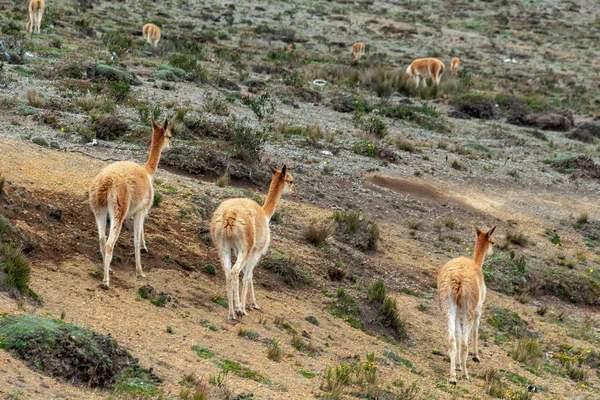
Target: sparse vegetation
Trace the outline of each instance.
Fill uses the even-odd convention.
[[[378,225],[374,222],[363,218],[359,213],[355,212],[336,211],[333,215],[333,220],[338,223],[340,229],[336,229],[336,233],[352,243],[357,247],[364,251],[371,250],[376,250],[380,235],[380,231]]]
[[[304,235],[308,241],[316,246],[322,245],[333,232],[334,230],[334,225],[329,223],[318,223],[317,221],[313,221],[310,225],[306,227]]]
[[[28,286],[31,274],[31,268],[29,262],[23,253],[18,249],[7,243],[0,243],[0,274],[2,286],[4,289],[10,292],[15,289],[21,294],[31,294],[36,296],[29,288]]]

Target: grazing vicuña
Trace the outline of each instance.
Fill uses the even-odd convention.
[[[171,147],[171,135],[166,118],[162,126],[158,126],[152,117],[153,130],[150,153],[145,166],[129,161],[116,162],[105,167],[93,180],[90,186],[89,193],[90,205],[96,220],[99,236],[100,251],[104,262],[104,277],[102,287],[109,289],[109,275],[114,246],[126,218],[133,217],[133,224],[136,267],[136,276],[145,277],[141,267],[140,245],[147,251],[143,228],[144,221],[153,203],[154,194],[153,189],[153,178],[158,165],[163,148],[167,149]],[[107,216],[110,216],[110,232],[107,241],[106,236],[106,228]]]
[[[450,260],[440,270],[438,274],[438,299],[440,310],[447,323],[448,328],[450,367],[450,374],[449,383],[456,384],[456,370],[462,370],[464,379],[469,379],[466,364],[468,354],[469,336],[473,334],[474,350],[473,361],[479,362],[478,347],[478,333],[479,323],[486,295],[486,287],[483,276],[482,267],[486,254],[492,255],[494,241],[492,235],[496,227],[487,232],[483,232],[474,225],[477,235],[473,259],[461,257]],[[458,367],[456,362],[458,354]]]
[[[362,56],[364,52],[365,48],[365,44],[361,42],[356,42],[358,43],[354,43],[351,49],[351,56],[354,56],[355,60],[359,60]]]
[[[420,79],[423,78],[424,86],[427,87],[426,78],[431,77],[435,85],[439,85],[443,73],[445,69],[444,64],[439,60],[435,58],[424,58],[413,61],[407,69],[404,80],[411,78],[416,81],[416,87],[419,88]]]
[[[225,275],[229,309],[229,318],[235,320],[237,316],[247,315],[246,310],[246,299],[249,286],[251,301],[250,308],[259,309],[255,299],[253,283],[253,270],[262,256],[268,249],[270,241],[270,229],[269,224],[282,194],[295,193],[295,187],[293,178],[284,165],[281,171],[271,168],[273,175],[266,201],[262,207],[253,200],[244,198],[229,199],[223,202],[214,213],[211,223],[211,234],[213,242],[218,252]],[[239,286],[239,273],[244,270],[242,294],[240,303]],[[232,252],[236,255],[236,260],[232,267],[231,260]]]
[[[26,24],[26,30],[31,34],[33,29],[36,33],[40,33],[40,28],[45,6],[44,0],[30,0],[29,5],[29,17]]]
[[[451,73],[454,74],[455,74],[458,67],[460,63],[460,59],[456,57],[455,57],[451,59]]]
[[[149,43],[151,43],[153,48],[156,48],[161,36],[160,28],[153,24],[149,23],[145,25],[144,25],[142,30],[143,36],[147,41]]]

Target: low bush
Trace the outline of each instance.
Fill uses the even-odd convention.
[[[380,231],[378,225],[374,222],[364,218],[359,213],[355,212],[336,211],[333,215],[333,218],[340,228],[336,230],[336,234],[344,240],[349,242],[363,251],[372,250],[376,250],[377,248],[380,236]]]
[[[0,276],[3,276],[1,282],[5,289],[9,290],[14,287],[20,294],[27,294],[31,291],[28,286],[31,274],[31,268],[29,262],[23,253],[18,249],[8,244],[0,244]]]
[[[0,347],[11,352],[28,363],[30,367],[52,377],[60,377],[66,381],[93,387],[109,387],[113,385],[126,385],[129,378],[136,378],[140,382],[140,376],[145,374],[152,384],[159,380],[148,371],[141,369],[134,358],[112,338],[100,334],[77,326],[54,320],[37,316],[20,315],[0,318]]]
[[[103,140],[115,140],[123,136],[129,132],[129,127],[126,123],[122,121],[117,117],[113,116],[102,118],[93,123],[92,128],[96,135],[96,138]]]

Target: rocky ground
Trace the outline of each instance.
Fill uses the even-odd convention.
[[[597,83],[600,29],[598,8],[587,2],[416,2],[410,1],[197,3],[193,2],[56,2],[48,5],[41,35],[23,36],[26,6],[0,1],[3,43],[11,58],[0,71],[0,176],[7,180],[0,195],[1,235],[14,227],[33,267],[30,286],[41,298],[41,303],[0,291],[0,314],[37,314],[62,320],[111,336],[164,381],[150,386],[89,388],[48,377],[7,352],[0,352],[1,394],[9,398],[192,398],[189,389],[212,398],[420,398],[594,399],[600,397],[598,309],[600,302],[598,177],[600,88]],[[135,279],[131,225],[124,229],[118,242],[109,292],[98,287],[102,279],[95,224],[87,202],[87,188],[92,177],[107,163],[118,160],[146,161],[150,135],[150,116],[172,120],[174,148],[163,155],[154,187],[161,197],[145,224],[149,253],[141,256],[147,279]],[[264,200],[271,166],[285,164],[294,176],[298,195],[285,198],[273,223],[271,249],[256,271],[257,299],[262,309],[234,325],[226,320],[224,277],[207,233],[211,213],[222,199],[244,196]],[[489,292],[480,332],[482,343],[482,364],[469,363],[472,379],[448,386],[445,329],[435,302],[436,270],[453,256],[473,254],[473,223],[485,228],[497,225],[496,252],[484,266]],[[457,76],[446,71],[439,89],[416,89],[399,78],[412,59],[427,56],[463,60]],[[368,296],[370,285],[381,278],[395,302],[407,334],[384,326]],[[151,21],[162,27],[163,38],[154,52],[140,37],[142,24]],[[305,238],[311,227],[332,224],[336,231],[316,246]],[[144,284],[165,295],[166,306],[158,307],[139,295]],[[350,45],[359,39],[368,44],[366,58],[354,63],[349,56]],[[341,212],[361,214],[357,233],[347,233]],[[351,369],[349,382],[326,371]],[[371,351],[376,373],[364,363]],[[257,111],[241,98],[250,93]],[[279,344],[279,359],[273,356],[274,340]],[[314,79],[325,79],[325,86],[313,85]],[[527,392],[527,385],[535,385],[540,392]]]

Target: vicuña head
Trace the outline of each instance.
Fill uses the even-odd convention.
[[[293,178],[284,165],[280,171],[271,167],[273,176],[265,203],[262,207],[253,200],[245,198],[228,199],[221,204],[214,213],[211,223],[211,234],[214,245],[218,252],[225,275],[229,310],[228,318],[233,320],[246,314],[246,299],[249,288],[251,300],[250,308],[259,309],[254,293],[253,280],[253,270],[262,256],[268,249],[270,241],[270,233],[269,222],[274,213],[282,194],[295,193],[296,189]],[[242,294],[240,302],[239,285],[239,273],[244,270]],[[236,254],[236,262],[232,265],[232,254]]]
[[[152,125],[153,129],[150,153],[145,166],[129,161],[117,162],[104,167],[93,180],[90,186],[89,193],[90,206],[95,217],[98,229],[100,250],[104,264],[104,276],[102,288],[109,289],[109,275],[114,246],[121,230],[124,219],[133,217],[134,242],[136,265],[136,276],[145,277],[141,265],[140,246],[147,250],[144,238],[143,223],[153,203],[153,178],[159,162],[162,150],[171,148],[171,134],[167,118],[162,125],[157,125],[152,117]],[[110,216],[110,227],[108,241],[106,237],[106,228],[107,216]]]
[[[460,257],[450,260],[440,270],[438,274],[438,299],[440,310],[447,324],[449,345],[450,369],[449,383],[456,384],[456,371],[462,371],[463,379],[469,379],[466,364],[468,353],[469,339],[472,334],[474,345],[474,354],[473,361],[479,362],[478,347],[478,329],[486,294],[486,287],[483,276],[482,267],[486,255],[492,255],[494,240],[492,236],[495,226],[488,231],[482,231],[474,225],[477,235],[473,258]]]
[[[149,43],[151,43],[153,48],[156,48],[159,41],[161,37],[161,32],[159,27],[153,24],[149,23],[145,25],[144,25],[142,30],[143,36],[147,41]]]
[[[417,89],[419,88],[420,80],[423,77],[424,86],[427,87],[426,78],[431,77],[435,85],[439,85],[445,68],[444,64],[439,60],[435,58],[424,58],[413,61],[407,69],[404,77],[402,81],[405,82],[406,80],[411,78],[415,80]]]
[[[451,59],[451,74],[455,74],[460,63],[460,59],[456,57],[455,57]]]
[[[26,28],[29,33],[32,33],[33,29],[36,33],[40,33],[40,28],[45,6],[44,0],[30,0],[29,5],[29,17],[26,24]]]

